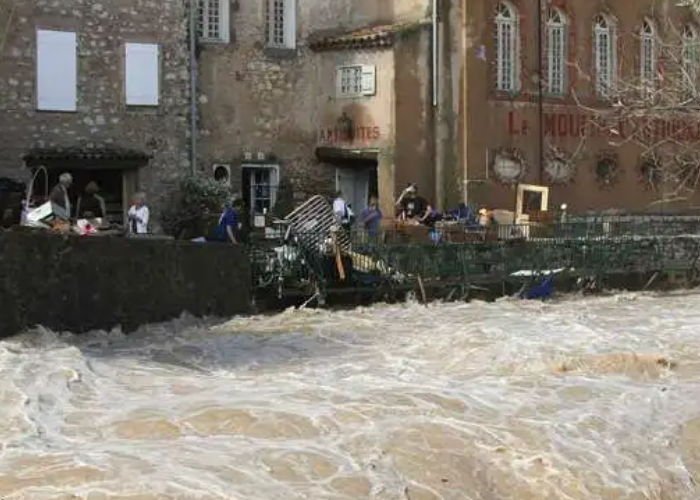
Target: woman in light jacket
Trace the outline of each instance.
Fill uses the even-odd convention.
[[[134,195],[133,203],[128,212],[128,223],[129,233],[134,234],[148,234],[149,210],[145,203],[145,193],[138,193]]]

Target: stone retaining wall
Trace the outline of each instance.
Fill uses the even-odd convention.
[[[215,244],[207,244],[162,240],[64,236],[42,233],[0,232],[0,338],[16,334],[25,329],[40,325],[56,330],[78,333],[98,329],[109,329],[119,326],[128,331],[144,324],[169,320],[185,312],[198,316],[227,316],[249,313],[251,304],[250,263],[244,248]]]

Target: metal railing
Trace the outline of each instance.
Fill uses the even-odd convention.
[[[310,234],[296,234],[287,239],[254,239],[251,246],[255,283],[260,287],[275,285],[279,288],[293,284],[332,286],[361,286],[384,283],[410,283],[416,280],[446,284],[470,284],[511,280],[540,275],[555,270],[567,270],[581,276],[598,276],[617,273],[648,273],[668,271],[689,271],[695,269],[700,255],[700,219],[675,220],[641,224],[634,221],[616,222],[573,222],[561,224],[496,226],[487,228],[405,228],[380,231],[375,235],[359,230],[347,233],[348,244],[338,252],[329,247],[319,252],[309,252],[299,241],[321,241],[321,236]],[[346,277],[339,280],[338,266],[343,267]]]

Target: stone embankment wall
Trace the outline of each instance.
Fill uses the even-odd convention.
[[[127,331],[144,324],[172,319],[185,312],[198,316],[227,316],[249,313],[251,304],[250,265],[246,250],[240,247],[162,240],[62,236],[50,234],[15,232],[0,233],[0,338],[14,335],[28,328],[40,325],[59,331],[83,332],[120,326]]]

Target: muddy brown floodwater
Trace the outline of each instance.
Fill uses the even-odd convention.
[[[391,500],[697,500],[700,496],[700,294],[667,296],[631,295],[541,303],[507,300],[491,303],[379,306],[347,312],[291,311],[275,316],[203,322],[189,319],[148,327],[127,338],[115,331],[77,337],[39,330],[0,343],[0,499],[145,500],[149,499],[334,500],[366,499]]]

